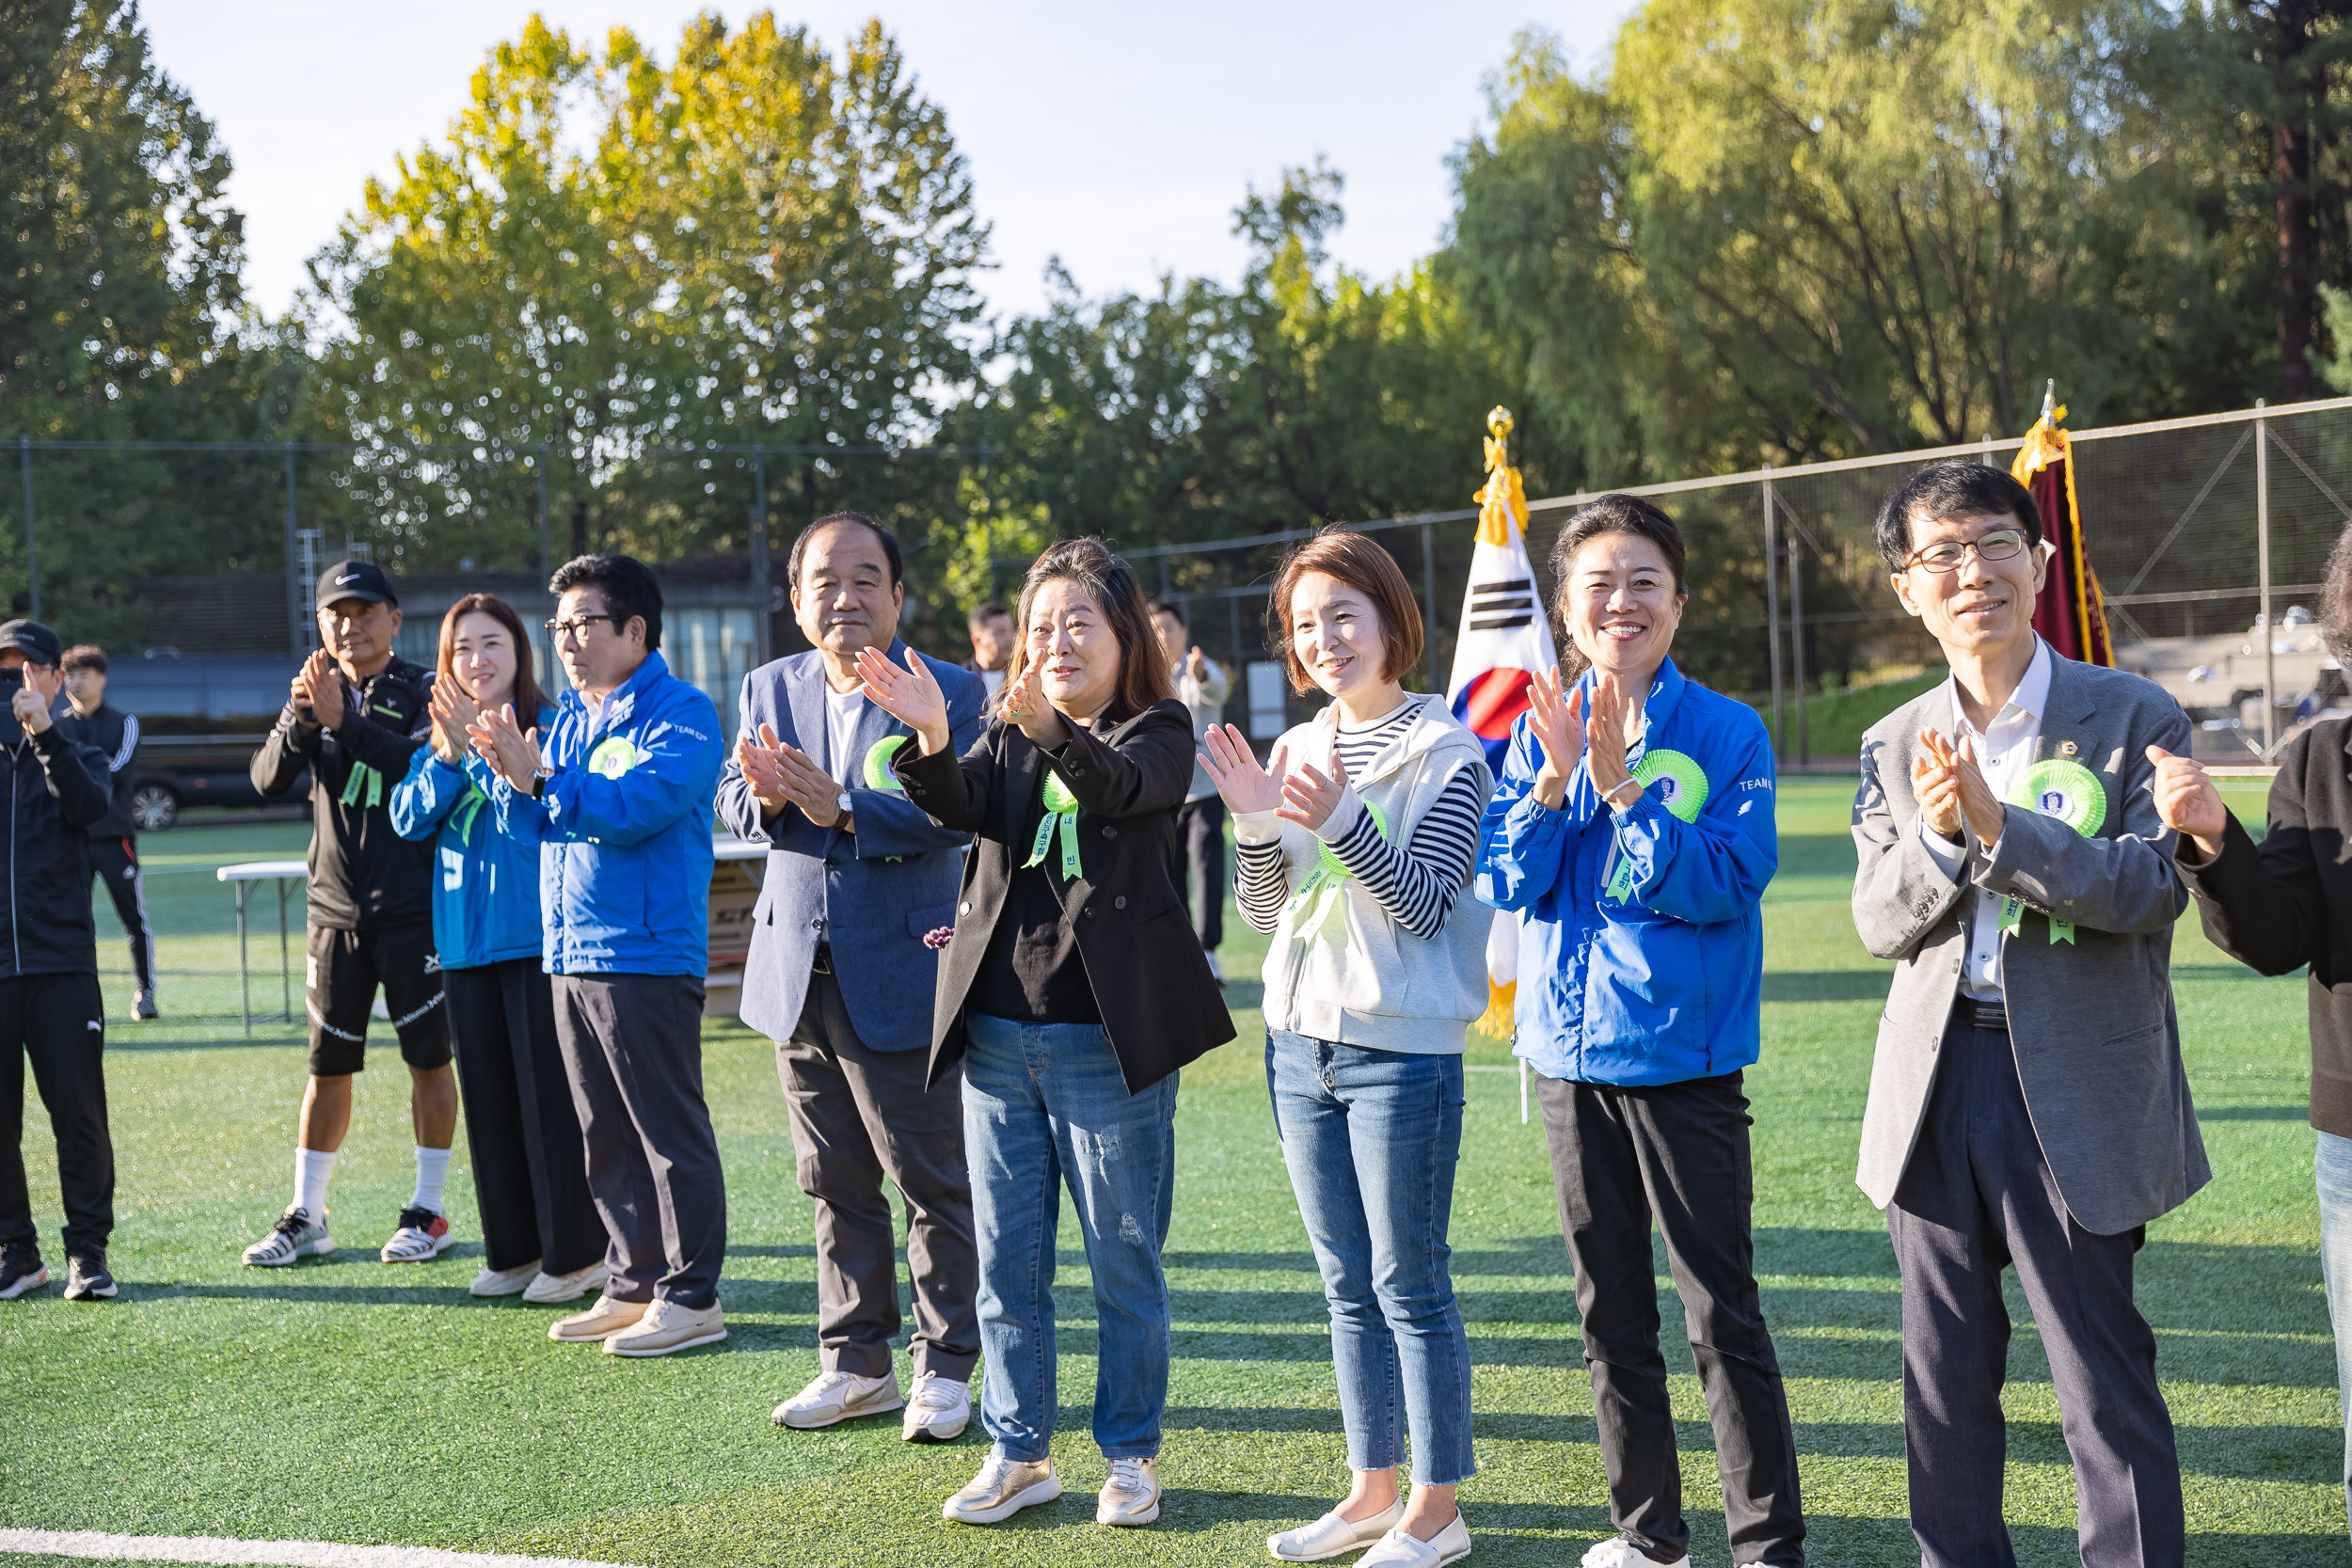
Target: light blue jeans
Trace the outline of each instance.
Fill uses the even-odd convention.
[[[979,1261],[977,1307],[984,1368],[982,1426],[1009,1459],[1033,1463],[1049,1457],[1057,1412],[1057,1345],[1052,1294],[1061,1189],[1066,1183],[1077,1212],[1091,1275],[1097,1322],[1097,1377],[1091,1425],[1104,1457],[1153,1457],[1159,1450],[1170,1361],[1169,1299],[1160,1259],[1171,1217],[1176,1073],[1131,1096],[1106,1034],[1098,1024],[1027,1024],[973,1013],[964,1067],[964,1125]]]
[[[2316,1184],[2321,1218],[2321,1259],[2338,1365],[2340,1398],[2346,1420],[2345,1486],[2348,1510],[2352,1508],[2352,1139],[2317,1131]]]
[[[1285,1031],[1269,1031],[1265,1059],[1276,1124],[1301,1213],[1324,1280],[1330,1316],[1332,1349],[1351,1470],[1385,1469],[1402,1463],[1408,1430],[1414,1483],[1453,1484],[1476,1473],[1471,1449],[1470,1365],[1465,1332],[1450,1277],[1448,1234],[1465,1100],[1461,1055],[1406,1053],[1329,1042]]]

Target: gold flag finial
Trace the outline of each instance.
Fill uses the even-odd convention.
[[[1489,478],[1472,499],[1481,506],[1477,540],[1498,546],[1508,545],[1513,528],[1524,533],[1526,511],[1521,475],[1508,461],[1508,439],[1516,424],[1510,409],[1497,404],[1486,417],[1486,423],[1489,434],[1485,442],[1485,459]]]

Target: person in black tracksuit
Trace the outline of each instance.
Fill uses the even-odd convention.
[[[113,1226],[114,1168],[103,1069],[104,1015],[98,984],[87,832],[108,809],[105,756],[75,742],[49,717],[60,687],[60,642],[55,631],[34,621],[11,620],[0,630],[0,772],[7,793],[8,854],[0,912],[0,1299],[12,1299],[46,1283],[50,1275],[40,1257],[21,1151],[24,1061],[29,1056],[38,1091],[53,1123],[63,1207],[69,1299],[101,1299],[118,1293],[104,1259]]]
[[[293,681],[289,703],[251,762],[251,782],[265,798],[283,794],[309,769],[314,827],[309,857],[306,1000],[310,1018],[310,1075],[298,1127],[294,1199],[265,1238],[244,1250],[247,1265],[281,1266],[335,1249],[326,1224],[326,1182],[349,1123],[353,1075],[363,1069],[367,1027],[379,985],[410,1076],[418,1184],[380,1255],[387,1263],[435,1258],[453,1242],[442,1201],[457,1110],[457,1091],[430,912],[432,847],[400,837],[389,811],[392,789],[430,734],[430,672],[393,653],[401,615],[389,579],[369,562],[329,565],[317,586],[322,642]]]
[[[104,703],[108,668],[103,649],[86,643],[66,650],[61,663],[70,708],[56,715],[55,721],[76,744],[93,747],[105,756],[111,776],[111,804],[105,816],[88,830],[93,872],[106,888],[127,937],[135,979],[134,1018],[155,1020],[155,942],[145,906],[143,875],[138,862],[131,800],[140,733],[137,717]]]

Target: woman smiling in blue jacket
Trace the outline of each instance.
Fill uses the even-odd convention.
[[[1760,897],[1777,866],[1773,764],[1767,733],[1754,709],[1688,682],[1667,657],[1686,601],[1684,543],[1675,523],[1648,501],[1613,494],[1572,517],[1550,554],[1562,626],[1590,670],[1565,689],[1558,672],[1539,672],[1484,822],[1477,888],[1485,901],[1520,913],[1516,1049],[1534,1069],[1576,1289],[1617,1535],[1585,1553],[1586,1568],[1686,1567],[1689,1534],[1659,1328],[1650,1237],[1653,1221],[1663,1237],[1712,1421],[1734,1564],[1802,1565],[1804,1530],[1788,1402],[1755,1280],[1750,1227],[1752,1174],[1742,1069],[1756,1061],[1762,959]]]
[[[517,613],[501,598],[478,593],[458,600],[443,618],[431,706],[435,733],[390,794],[393,828],[405,839],[436,839],[433,922],[459,1074],[486,1256],[471,1291],[484,1296],[521,1294],[533,1303],[565,1302],[604,1286],[607,1234],[587,1188],[582,1138],[556,1041],[550,985],[542,961],[538,848],[500,832],[486,800],[492,780],[487,765],[468,749],[467,728],[480,711],[511,703],[546,728],[555,712],[535,685],[530,641]]]

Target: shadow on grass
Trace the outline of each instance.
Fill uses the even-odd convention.
[[[1889,993],[1892,970],[1882,968],[1863,971],[1766,971],[1762,985],[1762,1000],[1769,1003],[1862,1002],[1884,1003]]]

